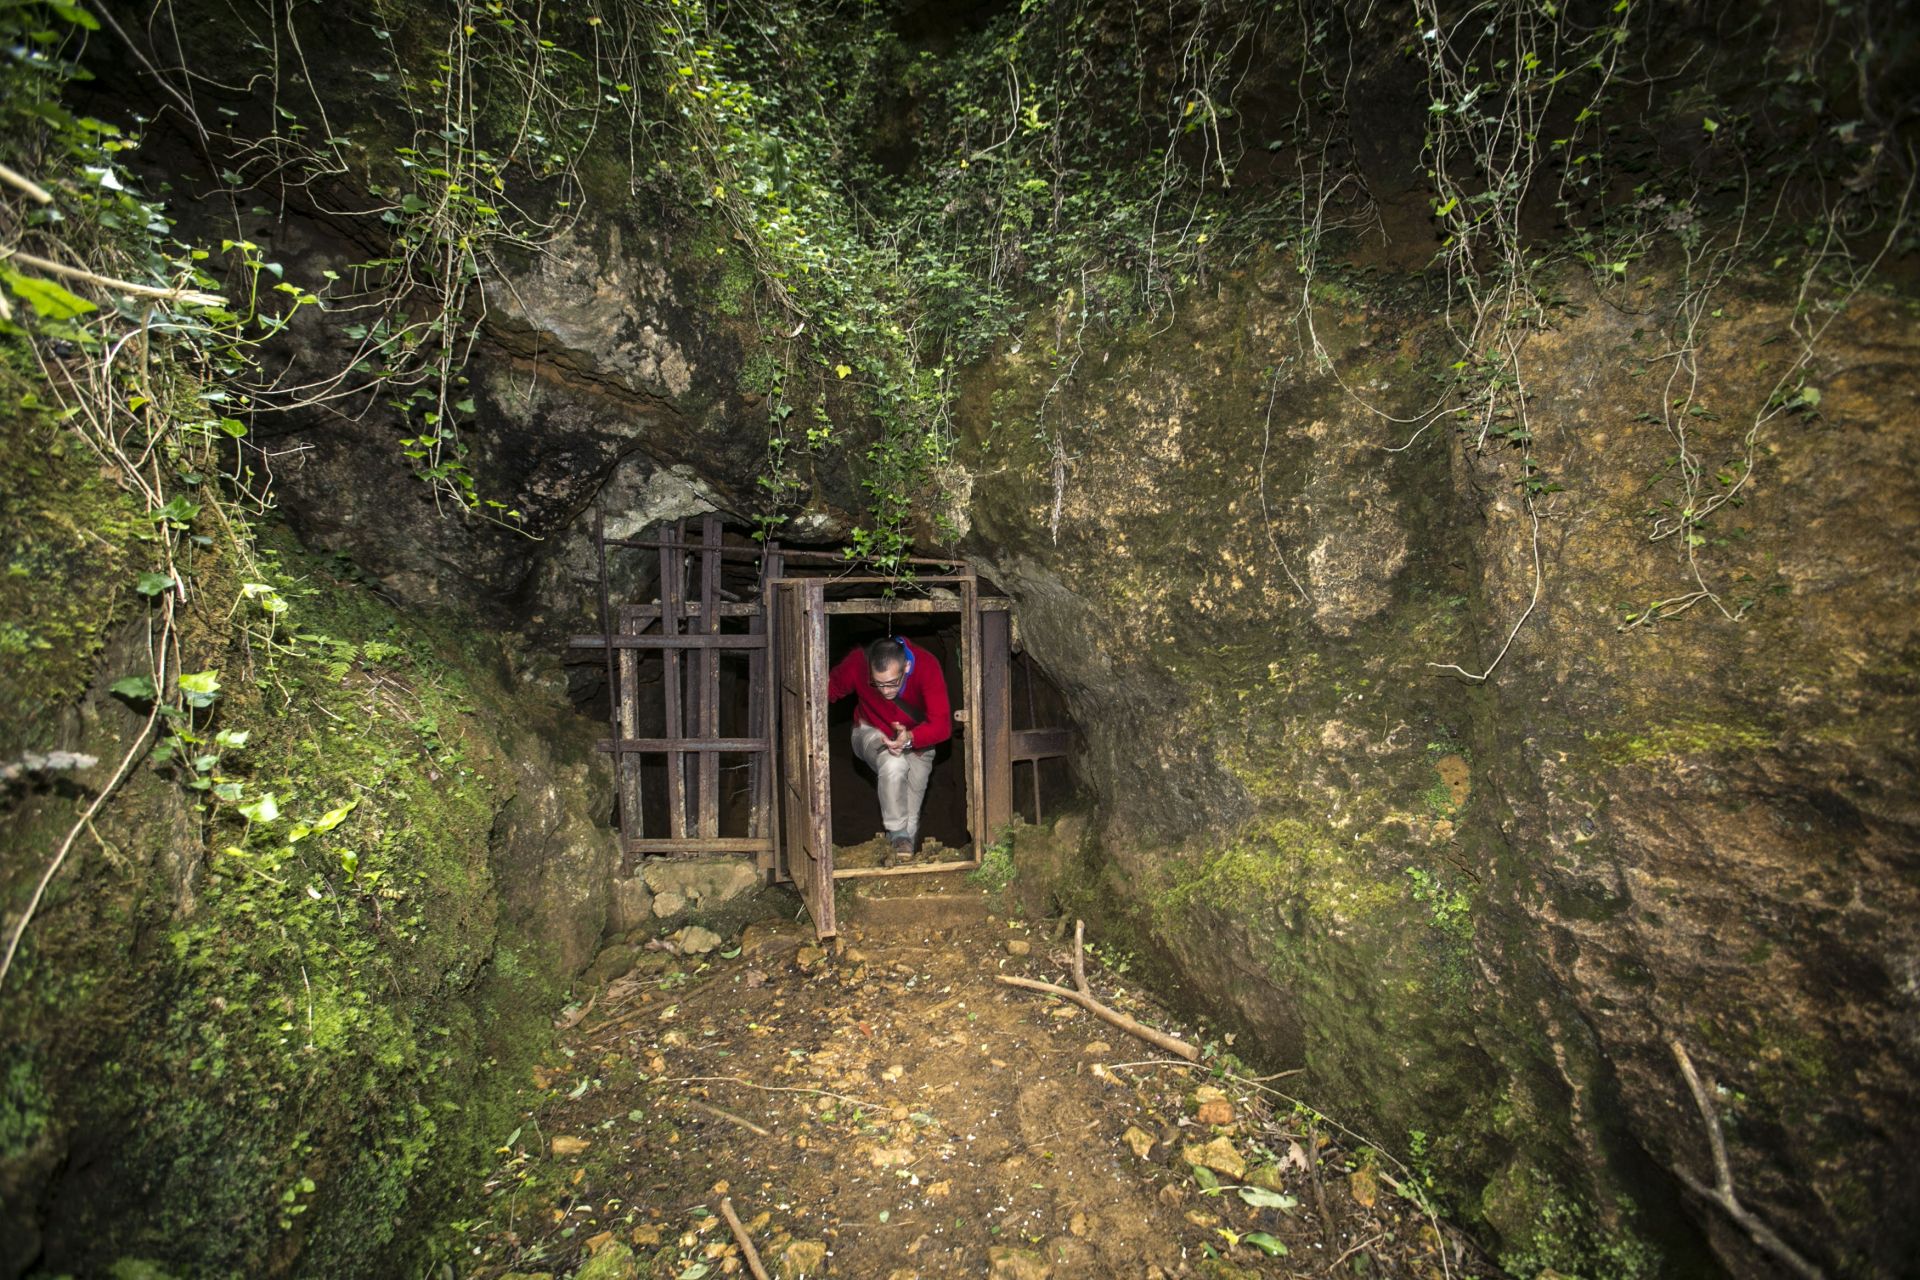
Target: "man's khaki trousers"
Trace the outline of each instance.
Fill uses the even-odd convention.
[[[871,726],[857,723],[853,729],[852,744],[855,754],[876,772],[878,797],[884,826],[889,837],[902,836],[917,842],[920,814],[933,765],[933,749],[907,750],[896,756],[886,749],[886,736]]]

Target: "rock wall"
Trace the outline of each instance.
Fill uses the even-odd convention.
[[[1473,448],[1478,427],[1425,416],[1454,355],[1426,300],[1359,282],[1316,284],[1310,334],[1290,263],[1266,259],[1186,301],[1170,324],[1053,351],[1049,319],[977,375],[963,411],[976,561],[1015,596],[1024,643],[1065,692],[1087,744],[1079,769],[1098,798],[1098,829],[1081,857],[1055,858],[1055,897],[1104,916],[1277,1065],[1307,1065],[1314,1099],[1437,1177],[1515,1273],[1697,1274],[1709,1252],[1738,1275],[1767,1272],[1745,1232],[1679,1188],[1671,1169],[1711,1179],[1707,1134],[1675,1063],[1676,1040],[1714,1085],[1740,1197],[1799,1249],[1842,1275],[1897,1275],[1919,1244],[1902,1154],[1915,1140],[1915,701],[1916,414],[1920,351],[1901,299],[1863,295],[1808,367],[1818,403],[1784,413],[1770,396],[1795,347],[1788,300],[1761,281],[1742,286],[1704,335],[1689,446],[1724,488],[1758,419],[1752,481],[1691,548],[1717,598],[1638,628],[1628,618],[1695,589],[1682,540],[1648,537],[1678,501],[1661,290],[1557,282],[1571,302],[1520,349],[1540,496],[1539,595],[1520,447]]]

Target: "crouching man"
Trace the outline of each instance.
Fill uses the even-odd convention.
[[[951,737],[952,719],[948,690],[940,663],[931,654],[898,637],[883,637],[849,653],[830,671],[828,701],[854,696],[856,700],[852,743],[855,754],[875,771],[880,809],[889,845],[889,863],[911,858],[917,847],[920,813],[933,766],[933,748]]]

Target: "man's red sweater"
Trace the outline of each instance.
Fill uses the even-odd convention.
[[[933,655],[903,640],[913,657],[912,667],[897,698],[891,701],[872,686],[865,650],[857,648],[842,658],[830,672],[828,701],[836,701],[851,694],[856,697],[855,722],[870,725],[891,738],[895,721],[912,727],[912,749],[921,750],[949,740],[952,732],[952,718],[949,695],[942,668]]]

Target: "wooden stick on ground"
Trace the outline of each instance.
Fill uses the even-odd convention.
[[[1689,1189],[1717,1206],[1746,1231],[1757,1246],[1782,1261],[1796,1274],[1811,1280],[1822,1280],[1823,1272],[1799,1254],[1762,1221],[1743,1206],[1735,1195],[1730,1164],[1720,1123],[1709,1096],[1683,1044],[1676,1038],[1670,1046],[1707,1128],[1716,1181],[1711,1187],[1676,1165],[1672,1171]]]
[[[1084,995],[1091,995],[1085,974],[1084,955],[1084,920],[1075,919],[1075,942],[1073,962],[1073,975],[1075,988]]]
[[[731,1111],[696,1099],[686,1099],[689,1106],[734,1124],[764,1138],[771,1138],[773,1135],[771,1131]]]
[[[997,979],[1002,984],[1059,996],[1081,1006],[1097,1017],[1165,1051],[1176,1055],[1190,1062],[1198,1062],[1199,1050],[1179,1039],[1141,1023],[1108,1007],[1087,994],[1045,982],[1000,974]]]
[[[721,1213],[740,1248],[747,1265],[756,1280],[771,1280],[741,1221],[734,1210],[730,1197],[722,1197],[720,1204]]]

